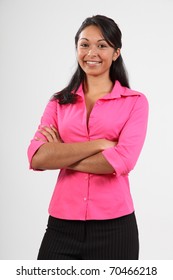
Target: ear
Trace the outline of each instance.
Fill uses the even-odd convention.
[[[116,61],[116,59],[120,56],[121,52],[120,48],[118,48],[118,49],[114,51],[112,60],[115,61]]]

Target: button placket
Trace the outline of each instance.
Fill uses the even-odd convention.
[[[88,123],[88,135],[90,135],[90,131],[91,131],[94,124],[95,114],[95,110],[97,110],[97,108],[101,103],[101,101],[99,100],[97,101],[96,101],[94,105],[90,114],[89,120]]]
[[[88,189],[88,176],[86,173],[84,176],[84,179],[86,183],[85,182],[86,188],[85,193],[83,197],[83,201],[87,202],[85,201],[87,201]]]

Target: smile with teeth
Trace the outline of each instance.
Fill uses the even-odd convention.
[[[86,61],[87,64],[92,65],[97,65],[101,63],[100,61]]]

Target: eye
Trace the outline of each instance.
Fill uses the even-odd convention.
[[[85,48],[89,47],[89,44],[85,43],[81,43],[80,46],[80,47]]]
[[[98,48],[103,49],[103,48],[107,48],[107,45],[105,44],[100,44],[99,43]]]

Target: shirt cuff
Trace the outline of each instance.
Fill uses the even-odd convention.
[[[107,149],[102,152],[103,155],[109,163],[114,169],[116,174],[116,176],[124,175],[129,173],[129,171],[127,167],[116,149],[118,148],[116,148],[112,147]]]
[[[29,169],[33,169],[34,170],[31,165],[32,158],[38,149],[44,144],[46,143],[40,140],[32,140],[28,148],[27,154],[28,154],[29,165]]]

